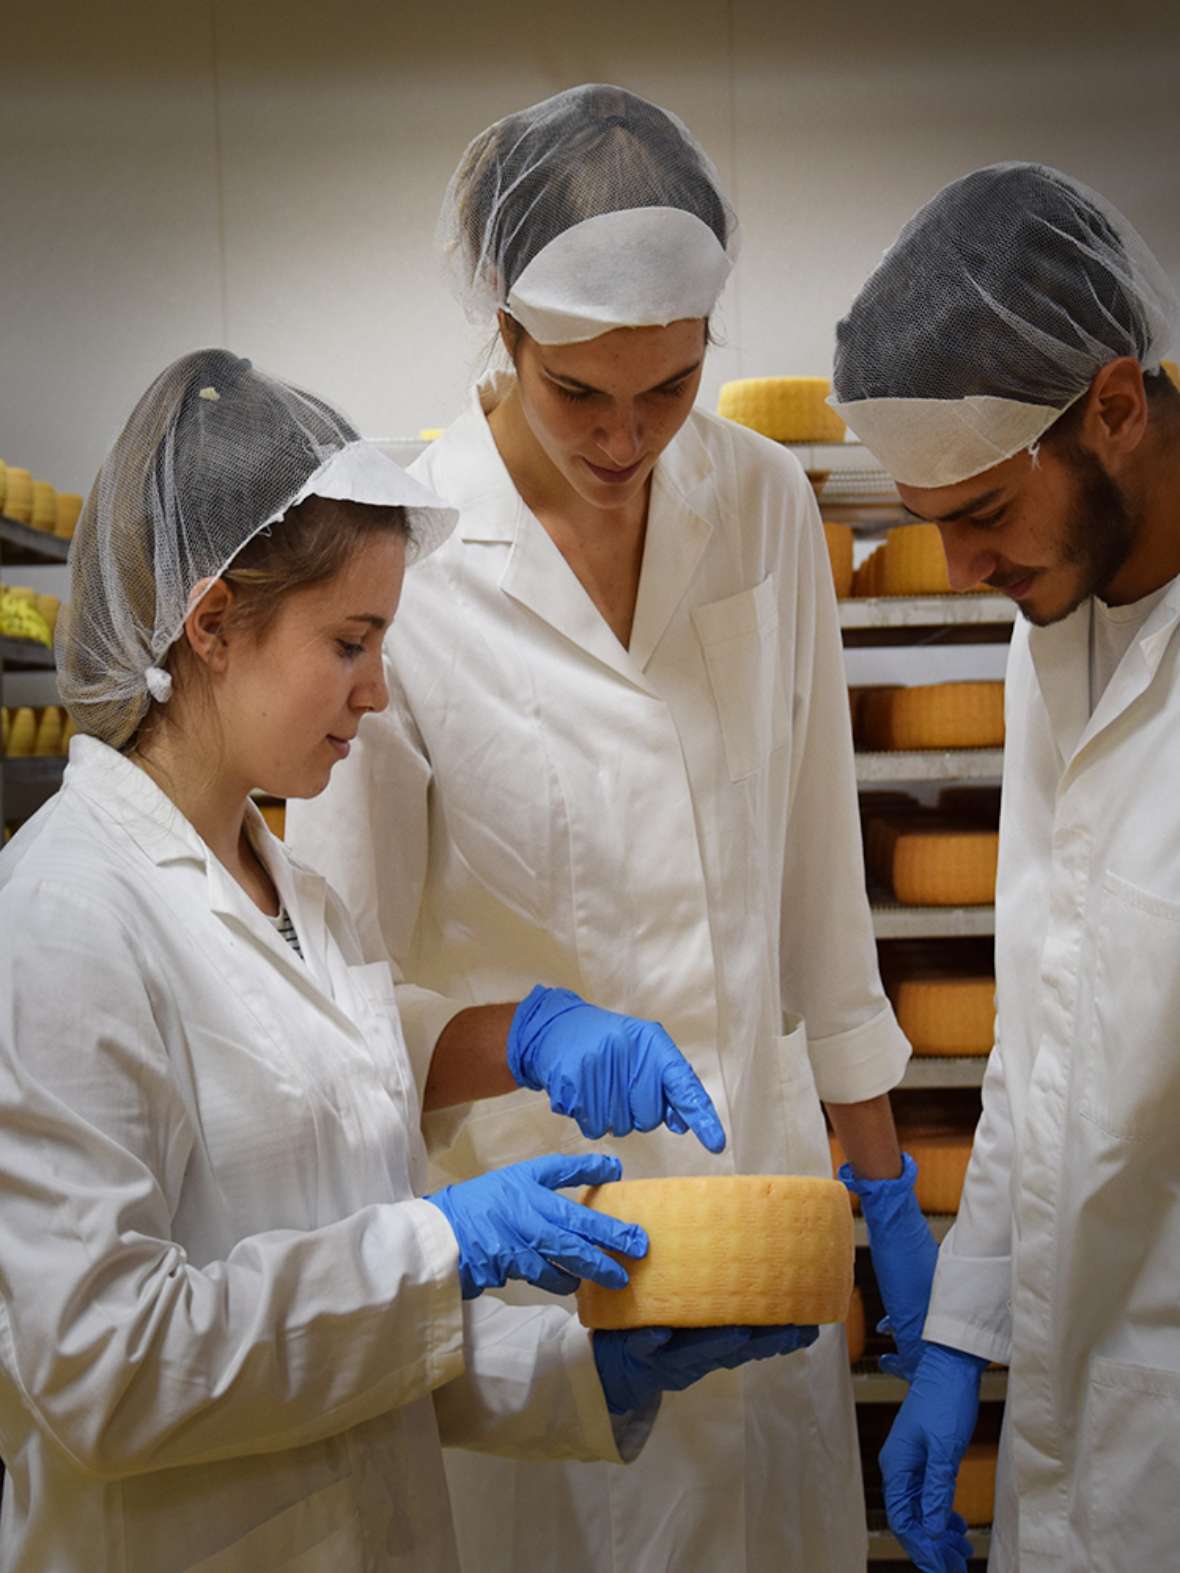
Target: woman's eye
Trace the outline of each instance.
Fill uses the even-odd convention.
[[[555,384],[558,393],[565,399],[571,402],[580,403],[586,400],[589,396],[588,392],[584,390],[580,391],[569,389],[557,384]]]
[[[339,650],[344,659],[355,660],[364,653],[364,646],[341,639],[337,639]]]

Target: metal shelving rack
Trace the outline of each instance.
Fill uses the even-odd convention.
[[[68,560],[69,544],[67,540],[36,529],[0,514],[0,570],[13,566],[60,566]],[[60,785],[65,765],[65,759],[34,756],[15,759],[0,758],[0,828],[4,824],[6,812],[6,787],[46,789],[51,792]],[[55,665],[53,652],[50,648],[29,640],[0,637],[0,702],[3,702],[5,672],[53,671]]]
[[[1017,609],[999,595],[969,594],[840,600],[840,623],[845,647],[965,644],[995,644],[1009,640]],[[855,756],[858,788],[934,783],[941,785],[996,784],[1002,776],[1003,749],[983,749],[878,753],[859,750]],[[870,891],[874,933],[878,940],[952,940],[995,935],[995,915],[993,906],[945,908],[903,906],[882,892]],[[987,1057],[913,1057],[910,1061],[899,1090],[925,1095],[944,1093],[961,1097],[982,1086]],[[905,1396],[906,1383],[864,1365],[852,1373],[856,1406],[899,1405]],[[868,1511],[868,1554],[871,1563],[909,1564],[906,1553],[889,1530],[882,1511]],[[1006,1395],[1007,1371],[985,1371],[980,1396],[984,1403],[1002,1403]],[[833,468],[844,459],[840,448],[809,451],[804,459],[808,468]],[[974,1526],[969,1533],[976,1558],[986,1558],[990,1548],[990,1528]],[[865,527],[867,510],[842,512],[822,505],[825,518]],[[951,1215],[928,1218],[935,1238],[941,1241],[955,1221]],[[858,1253],[867,1250],[867,1228],[858,1214],[853,1227]],[[876,511],[881,529],[904,521]]]

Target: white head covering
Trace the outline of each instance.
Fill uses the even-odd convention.
[[[486,322],[504,307],[540,344],[581,343],[616,328],[660,325],[713,312],[736,253],[736,218],[721,192],[715,169],[678,118],[622,88],[593,84],[572,89],[492,125],[469,145],[447,189],[441,223],[444,248],[452,259],[460,296],[471,319]]]
[[[171,695],[171,677],[162,664],[192,608],[249,541],[310,495],[406,509],[410,558],[420,559],[449,535],[457,515],[372,443],[363,441],[344,418],[321,401],[258,371],[226,350],[212,349],[185,356],[166,369],[143,395],[98,474],[70,546],[71,598],[58,620],[56,639],[59,694],[81,730],[119,747],[135,732],[152,698],[164,703]]]
[[[831,405],[901,484],[927,489],[959,483],[1030,447],[1087,389],[1100,368],[1120,356],[1135,356],[1147,372],[1157,371],[1173,340],[1178,316],[1175,288],[1144,242],[1118,210],[1079,182],[1043,165],[1007,162],[979,170],[945,187],[906,225],[838,327]]]

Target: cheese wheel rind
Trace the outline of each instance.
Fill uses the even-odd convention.
[[[723,417],[750,428],[775,441],[805,443],[842,443],[846,430],[843,420],[826,402],[831,386],[826,379],[818,377],[770,377],[733,380],[723,385],[719,393],[718,413]]]
[[[642,1260],[624,1260],[630,1282],[617,1291],[583,1280],[578,1289],[578,1315],[585,1326],[602,1330],[651,1326],[696,1327],[731,1325],[817,1324],[842,1322],[848,1313],[853,1283],[854,1243],[849,1195],[841,1184],[812,1176],[694,1176],[617,1182],[590,1189],[580,1198],[586,1206],[645,1228],[649,1239],[649,1252]]]

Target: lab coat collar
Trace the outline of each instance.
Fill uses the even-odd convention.
[[[690,420],[661,456],[654,473],[643,565],[630,647],[622,648],[547,532],[522,501],[496,447],[486,417],[513,385],[511,374],[496,374],[475,388],[470,407],[440,441],[464,449],[464,462],[445,466],[457,481],[448,485],[449,500],[460,508],[459,536],[466,542],[502,542],[512,547],[500,583],[502,590],[627,681],[650,692],[644,671],[698,567],[713,528],[708,518],[691,507],[688,500],[712,476],[713,460]]]
[[[1090,640],[1091,608],[1089,599],[1059,623],[1028,630],[1029,647],[1053,735],[1063,766],[1068,766],[1076,756],[1110,726],[1151,685],[1180,617],[1180,576],[1173,581],[1140,630],[1109,683],[1092,715],[1090,711]]]

